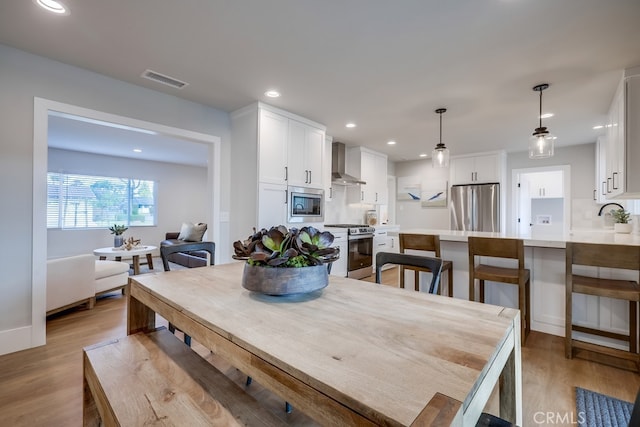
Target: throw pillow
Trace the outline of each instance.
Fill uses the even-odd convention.
[[[202,241],[203,236],[207,229],[207,223],[200,223],[196,224],[190,223],[183,223],[181,227],[180,233],[178,237],[178,240],[193,242],[197,242]]]

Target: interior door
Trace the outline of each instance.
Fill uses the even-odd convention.
[[[519,174],[518,177],[519,186],[517,189],[517,203],[518,209],[516,221],[516,228],[519,235],[530,235],[531,219],[531,209],[530,186],[529,180],[525,174]]]

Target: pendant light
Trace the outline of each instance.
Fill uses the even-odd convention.
[[[440,115],[440,138],[439,142],[436,146],[432,152],[432,166],[435,168],[449,167],[449,162],[450,152],[442,142],[442,114],[448,111],[444,108],[440,108],[434,111]]]
[[[541,84],[533,87],[533,90],[540,92],[539,111],[539,127],[536,128],[529,141],[529,158],[534,159],[548,158],[553,156],[554,152],[554,141],[555,137],[548,132],[547,128],[542,126],[542,91],[548,88],[550,84]]]

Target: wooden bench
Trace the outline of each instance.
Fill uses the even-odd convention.
[[[152,425],[177,426],[181,425],[196,426],[228,425],[233,426],[278,426],[286,424],[263,407],[240,387],[166,330],[163,328],[147,334],[141,333],[85,348],[83,352],[84,389],[83,415],[85,426],[129,426]]]

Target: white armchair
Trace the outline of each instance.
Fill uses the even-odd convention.
[[[94,307],[96,294],[100,294],[125,287],[128,282],[129,264],[122,262],[96,260],[92,254],[87,254],[47,260],[47,295],[46,314],[49,315],[82,304],[86,303],[89,309]]]

